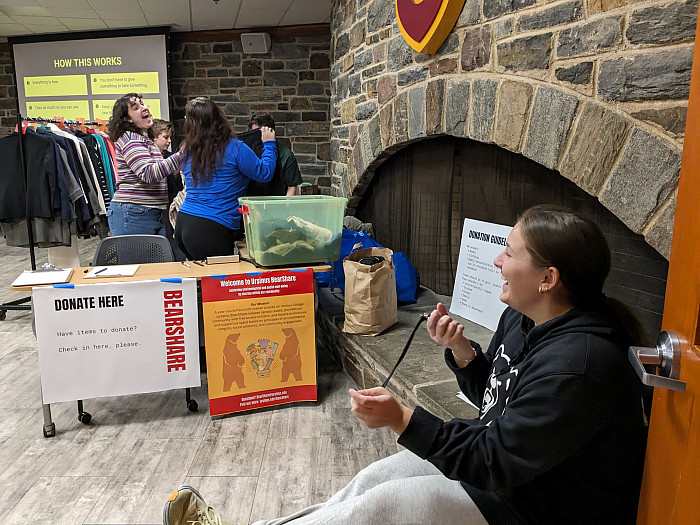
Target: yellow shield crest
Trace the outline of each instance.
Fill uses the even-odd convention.
[[[435,53],[439,48],[452,30],[463,8],[465,0],[395,0],[396,11],[400,29],[405,40],[416,51],[429,54]]]

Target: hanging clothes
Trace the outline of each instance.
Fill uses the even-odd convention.
[[[60,219],[62,201],[58,181],[58,168],[55,149],[51,140],[38,134],[31,129],[27,129],[23,134],[14,133],[0,140],[0,157],[3,161],[0,171],[0,224],[9,246],[29,246],[28,233],[25,220],[30,219],[41,243],[51,245],[64,242],[68,232]],[[26,173],[23,171],[19,140],[25,153]]]
[[[29,126],[22,135],[14,133],[0,139],[0,156],[3,160],[0,170],[0,227],[8,246],[30,246],[26,220],[30,221],[36,247],[70,246],[76,234],[87,236],[93,235],[95,231],[102,236],[107,234],[106,210],[113,193],[113,156],[110,149],[111,142],[101,135],[61,129],[53,124],[49,124],[47,129],[42,126],[35,130]],[[26,164],[26,174],[22,167],[19,144],[21,138]]]
[[[109,149],[106,142],[110,142],[109,139],[104,137],[98,133],[94,133],[93,137],[97,142],[99,147],[98,148],[102,161],[102,165],[104,170],[110,202],[115,190],[116,181]]]

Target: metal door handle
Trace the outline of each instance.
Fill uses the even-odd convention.
[[[686,391],[686,383],[677,379],[679,377],[681,356],[680,351],[680,342],[675,332],[664,331],[660,333],[655,348],[630,346],[628,350],[628,357],[643,384],[682,392]],[[645,365],[654,367],[658,374],[646,372]]]

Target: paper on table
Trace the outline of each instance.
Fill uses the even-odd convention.
[[[120,277],[129,277],[134,275],[138,269],[140,265],[135,264],[133,265],[97,266],[83,277],[86,278]]]
[[[26,270],[15,279],[11,286],[29,286],[49,284],[64,283],[69,282],[73,272],[72,268],[67,269],[51,270]]]

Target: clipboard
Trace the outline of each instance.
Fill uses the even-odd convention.
[[[130,277],[134,275],[140,266],[139,264],[135,264],[131,265],[98,266],[97,266],[84,276],[85,279],[93,278],[122,277]]]
[[[65,283],[69,282],[73,272],[72,268],[67,269],[45,270],[24,270],[15,280],[11,285],[15,287],[42,285]]]

